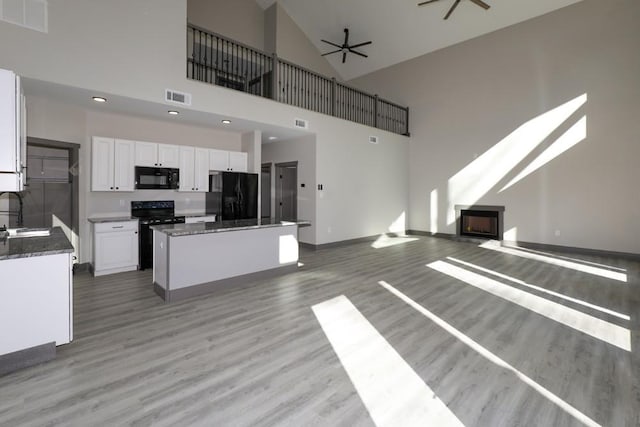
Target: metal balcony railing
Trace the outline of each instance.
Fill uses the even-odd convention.
[[[188,45],[187,72],[188,78],[221,86],[268,98],[287,104],[359,123],[403,135],[409,135],[409,109],[354,88],[348,86],[287,61],[260,51],[188,23],[187,41]]]

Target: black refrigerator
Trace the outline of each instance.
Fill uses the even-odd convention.
[[[209,191],[206,195],[206,214],[216,214],[216,221],[223,220],[257,219],[258,209],[258,174],[233,172],[220,172],[210,174],[209,179]]]

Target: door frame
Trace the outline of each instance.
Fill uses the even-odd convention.
[[[82,146],[79,144],[33,137],[27,137],[27,148],[29,145],[50,148],[64,149],[69,151],[69,180],[72,185],[71,204],[71,230],[77,237],[77,242],[71,242],[74,246],[74,254],[79,260],[80,246],[81,242],[79,224],[79,167],[80,155],[79,151]]]
[[[280,170],[283,169],[295,167],[296,171],[296,182],[294,188],[295,211],[296,221],[298,216],[298,188],[297,190],[298,182],[297,170],[298,168],[298,161],[290,161],[292,162],[275,163],[275,173],[273,174],[275,187],[275,197],[274,210],[276,214],[275,217],[280,218],[279,208],[282,198],[281,190],[277,180],[280,174]]]
[[[261,218],[273,217],[272,213],[273,211],[273,191],[272,183],[273,175],[273,164],[269,162],[269,163],[261,163],[260,180],[260,214]],[[269,215],[267,216],[264,215],[264,210],[265,208],[262,202],[263,200],[263,192],[267,190],[269,194],[268,201],[268,207]],[[268,168],[269,179],[268,180],[268,187],[264,188],[262,180],[262,173],[268,173],[264,170]]]

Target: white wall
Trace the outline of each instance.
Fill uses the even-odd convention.
[[[187,18],[189,23],[209,30],[260,50],[265,50],[264,37],[264,11],[255,0],[187,0]]]
[[[640,176],[637,160],[640,156],[640,99],[638,42],[640,38],[640,3],[633,0],[596,1],[586,0],[561,10],[389,68],[350,82],[394,99],[411,107],[410,182],[410,229],[455,234],[455,227],[447,220],[451,205],[468,203],[505,205],[505,230],[517,228],[516,240],[595,249],[640,253],[640,192],[637,187]],[[452,192],[453,177],[461,171],[469,171],[477,158],[527,122],[530,126],[512,146],[512,157],[497,158],[480,168],[489,175],[505,167],[505,173],[484,188],[472,172],[464,191]],[[531,120],[583,94],[589,99],[533,151],[518,162],[513,154],[541,129],[541,123]],[[584,115],[587,122],[585,139],[508,189],[499,191]],[[439,193],[437,208],[432,212],[431,194],[434,189]],[[471,196],[474,189],[483,190],[480,198]]]
[[[272,180],[271,191],[272,199],[271,214],[275,217],[275,188],[276,176],[275,164],[291,162],[298,162],[297,173],[298,219],[311,221],[312,226],[299,228],[299,241],[306,243],[315,244],[316,228],[316,138],[313,134],[304,137],[283,141],[276,141],[263,144],[262,149],[262,163],[270,163],[272,167]],[[306,184],[303,189],[300,184]]]
[[[134,200],[175,200],[177,213],[204,212],[204,193],[184,193],[173,191],[139,190],[132,192],[90,192],[91,136],[99,136],[182,145],[188,145],[239,151],[241,147],[241,137],[239,133],[229,132],[200,127],[177,124],[170,121],[161,121],[89,110],[77,106],[69,105],[50,99],[31,96],[27,99],[28,115],[28,136],[80,144],[79,193],[80,262],[88,262],[91,258],[91,243],[90,228],[87,218],[99,216],[130,215],[130,202]]]

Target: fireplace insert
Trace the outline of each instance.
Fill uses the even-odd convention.
[[[499,232],[499,212],[495,211],[475,210],[460,210],[460,227],[459,234],[462,236],[480,237],[499,240],[500,239]]]

